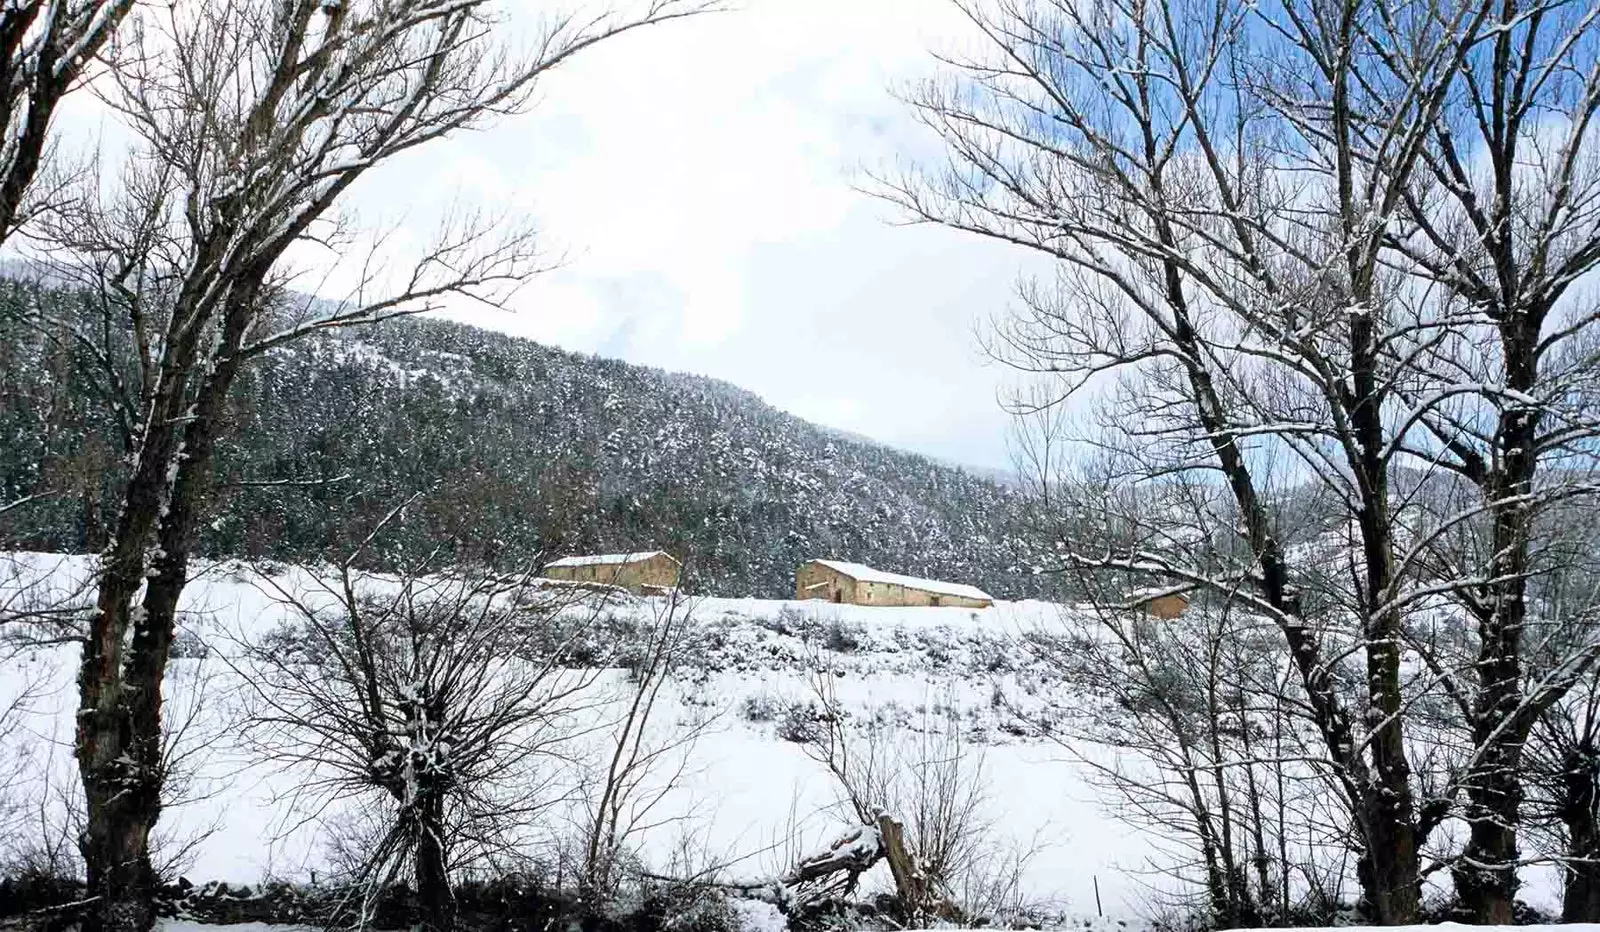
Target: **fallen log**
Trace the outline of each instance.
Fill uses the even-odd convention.
[[[800,860],[782,882],[792,887],[818,880],[842,871],[856,877],[876,864],[884,855],[881,835],[877,826],[861,825],[832,842],[829,847]]]
[[[884,860],[888,860],[898,900],[908,915],[945,919],[956,919],[961,913],[929,880],[905,845],[903,825],[889,814],[880,812],[873,824],[860,824],[834,840],[826,847],[799,860],[788,873],[775,880],[756,883],[716,883],[712,885],[771,902],[788,913],[828,899],[845,897],[854,893],[863,874]]]

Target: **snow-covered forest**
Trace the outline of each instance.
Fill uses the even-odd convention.
[[[1020,492],[952,467],[828,431],[779,411],[728,384],[577,355],[500,334],[436,320],[408,318],[369,328],[329,333],[268,354],[243,375],[231,401],[236,426],[217,453],[220,494],[195,544],[204,554],[309,561],[347,550],[398,501],[422,488],[430,494],[389,545],[414,558],[449,540],[461,559],[514,567],[542,553],[591,553],[666,548],[687,563],[687,589],[722,596],[791,596],[796,565],[817,556],[844,555],[894,571],[986,581],[1001,596],[1043,595],[1048,584],[1032,573]],[[18,513],[0,531],[0,548],[92,552],[102,546],[125,465],[118,461],[116,428],[93,402],[93,374],[73,370],[71,351],[24,321],[45,311],[92,324],[92,294],[0,281],[0,300],[12,302],[12,313],[0,317],[0,390],[10,402],[0,414],[0,434],[17,440],[0,451],[0,500],[9,501],[71,484],[74,488]]]
[[[652,43],[779,10],[715,0],[14,0],[0,7],[0,241],[0,929],[189,932],[208,927],[635,932],[819,932],[967,927],[1148,929],[1600,923],[1600,7],[1589,0],[950,0],[946,39],[892,95],[899,123],[858,111],[836,81],[807,98],[850,130],[783,156],[853,160],[839,140],[890,142],[882,164],[811,172],[974,254],[1016,256],[1019,281],[966,312],[963,346],[1004,372],[1015,475],[1003,482],[804,421],[729,383],[554,348],[442,319],[513,310],[576,318],[648,292],[651,276],[602,269],[597,290],[518,304],[522,288],[562,273],[537,226],[546,144],[580,151],[616,180],[674,160],[685,140],[631,138],[609,164],[578,102],[496,178],[488,134],[607,81],[641,93],[667,74],[628,70]],[[772,294],[747,286],[764,263],[799,247],[778,213],[818,222],[801,193],[753,205],[784,233],[728,227],[713,254],[676,253],[712,284],[714,320],[683,315],[684,342],[706,346]],[[904,374],[934,316],[877,302],[891,335],[806,315],[796,304],[757,364],[830,380],[828,340]],[[664,229],[642,254],[691,238],[702,204],[644,200],[595,236]],[[445,206],[415,183],[418,165],[451,156],[464,188]],[[708,182],[792,170],[782,157],[736,165],[715,151]],[[829,46],[767,86],[794,88],[848,55]],[[882,10],[864,6],[792,44],[833,41]],[[917,269],[872,265],[904,284],[956,260],[932,249]],[[962,432],[947,397],[920,400],[952,437]],[[748,132],[768,136],[799,114],[779,107]],[[842,417],[879,404],[866,391],[830,408]],[[372,217],[373,205],[415,209],[425,221]],[[822,290],[817,268],[784,287]],[[706,94],[740,91],[732,68]],[[903,32],[934,22],[906,9]]]

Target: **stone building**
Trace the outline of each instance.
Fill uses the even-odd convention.
[[[600,585],[619,586],[639,595],[658,594],[677,588],[681,566],[679,561],[663,550],[638,553],[567,556],[545,565],[542,575],[548,579]]]
[[[864,565],[834,560],[812,560],[800,565],[796,574],[796,598],[825,600],[838,603],[873,606],[950,606],[970,608],[986,608],[993,604],[992,596],[973,586],[918,578],[880,571]]]
[[[1180,591],[1174,591],[1170,588],[1153,588],[1137,590],[1129,594],[1128,601],[1130,606],[1150,617],[1162,619],[1170,619],[1180,617],[1186,610],[1190,601],[1188,594]]]

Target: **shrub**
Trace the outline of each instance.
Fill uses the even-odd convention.
[[[174,659],[201,660],[209,656],[209,647],[197,632],[186,628],[180,628],[176,633],[172,642],[170,656]]]
[[[800,636],[813,623],[806,612],[793,606],[784,605],[775,616],[755,619],[759,625],[777,634],[785,636]]]
[[[746,721],[753,723],[764,723],[774,721],[779,715],[783,707],[781,700],[769,693],[761,693],[748,696],[743,700],[740,706],[740,716]]]
[[[777,736],[784,740],[800,744],[808,744],[817,740],[822,736],[825,725],[833,721],[833,717],[825,710],[813,702],[792,701],[785,706],[778,720],[776,731]]]
[[[632,926],[640,932],[742,932],[742,922],[722,891],[707,884],[689,883],[666,883],[648,885]]]
[[[28,869],[0,878],[0,918],[12,917],[62,906],[83,900],[84,886],[80,879],[43,871]]]
[[[864,630],[860,625],[847,623],[835,618],[828,623],[824,644],[828,650],[838,653],[850,653],[859,649],[863,642]]]

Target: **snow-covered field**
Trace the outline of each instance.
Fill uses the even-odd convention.
[[[1041,603],[1000,603],[991,609],[855,607],[822,603],[704,598],[693,603],[694,623],[716,634],[694,677],[676,684],[663,727],[711,718],[710,726],[689,751],[685,779],[664,804],[672,818],[643,841],[641,854],[659,867],[687,849],[697,858],[732,862],[729,873],[744,878],[773,875],[801,850],[812,849],[844,827],[831,780],[799,745],[782,737],[784,710],[810,701],[817,667],[828,668],[838,700],[856,717],[884,722],[889,733],[913,734],[932,712],[959,716],[970,747],[979,752],[988,786],[985,813],[1001,850],[1032,851],[1022,874],[1027,893],[1069,916],[1096,916],[1096,890],[1107,918],[1136,918],[1149,901],[1149,843],[1110,815],[1059,747],[1015,733],[995,693],[1016,675],[1014,660],[994,654],[994,635],[1052,623],[1060,607]],[[252,883],[269,878],[306,879],[323,865],[325,811],[312,818],[293,802],[297,775],[262,765],[236,740],[239,674],[228,664],[229,645],[268,632],[289,617],[273,587],[304,592],[314,588],[302,570],[280,570],[268,586],[255,567],[229,561],[209,567],[187,590],[181,607],[187,643],[204,642],[210,656],[175,659],[166,685],[171,719],[188,723],[180,743],[193,776],[161,826],[165,850],[188,849],[183,873],[194,879]],[[71,737],[75,648],[36,649],[0,671],[0,706],[28,690],[24,751],[32,755],[23,792],[59,819],[65,787],[72,787]],[[90,569],[88,558],[19,553],[0,562],[0,587],[46,584],[62,599],[78,592]],[[607,674],[620,687],[622,673]]]

